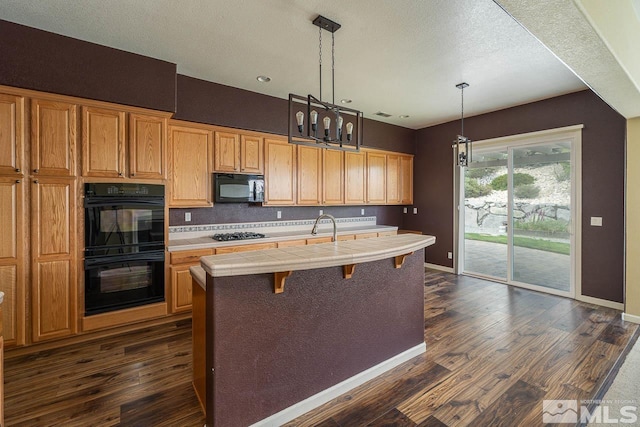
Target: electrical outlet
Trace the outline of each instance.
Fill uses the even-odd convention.
[[[191,220],[191,212],[185,212],[185,222],[190,222]]]
[[[413,214],[417,214],[418,213],[418,209],[419,208],[415,207],[413,209]]]
[[[361,209],[361,215],[363,215],[364,217],[365,213],[365,209]]]
[[[602,217],[591,217],[591,220],[590,225],[593,226],[600,226],[600,228],[603,224]]]
[[[323,211],[321,208],[319,211],[319,215],[323,215]]]
[[[448,259],[453,259],[453,255],[452,252],[448,252],[447,255]]]
[[[406,214],[408,213],[408,208],[406,207],[403,208],[403,213]]]
[[[277,219],[281,219],[282,218],[282,214],[281,211],[277,211]]]

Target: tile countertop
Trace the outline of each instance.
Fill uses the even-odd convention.
[[[201,258],[201,267],[191,267],[192,274],[198,282],[203,281],[205,272],[215,277],[220,277],[315,269],[376,261],[410,253],[435,243],[435,237],[427,235],[405,234],[358,240],[342,241],[312,245],[284,248],[278,248],[255,251],[234,253],[206,256]]]
[[[265,238],[228,241],[223,242],[214,240],[211,237],[214,233],[209,236],[184,239],[169,240],[168,252],[187,250],[235,246],[246,244],[265,243],[301,239],[307,239],[330,236],[332,235],[332,230],[323,225],[315,236],[310,233],[311,227],[306,231],[298,231],[276,232],[267,233]],[[338,226],[337,233],[339,235],[374,232],[398,231],[398,227],[381,225],[368,225],[362,226],[343,227]],[[238,230],[241,231],[252,231],[250,230]]]

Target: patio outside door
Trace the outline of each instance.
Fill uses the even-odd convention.
[[[574,139],[557,137],[545,140],[524,140],[517,143],[478,145],[474,148],[473,162],[467,168],[461,168],[461,196],[460,225],[464,237],[460,239],[462,272],[519,286],[565,296],[574,297],[574,227],[575,207]]]

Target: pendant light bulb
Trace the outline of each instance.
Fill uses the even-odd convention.
[[[296,114],[297,124],[299,133],[301,134],[303,133],[304,125],[304,114],[302,111],[298,111]]]
[[[317,130],[317,125],[318,115],[317,111],[313,110],[310,113],[310,118],[312,130],[315,133]]]
[[[353,128],[353,124],[352,122],[348,122],[346,125],[347,137],[347,141],[351,141],[352,137]]]
[[[328,138],[330,129],[331,119],[330,117],[325,117],[323,120],[325,134],[325,138]]]
[[[342,116],[338,116],[336,120],[337,126],[337,128],[338,140],[342,141],[342,134],[343,118]]]

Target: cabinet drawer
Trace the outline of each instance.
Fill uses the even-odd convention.
[[[280,248],[296,246],[303,246],[307,244],[306,239],[297,239],[299,240],[294,240],[279,242],[277,243],[277,247]]]
[[[385,232],[378,232],[377,235],[378,237],[393,236],[397,235],[397,231],[387,231]]]
[[[337,238],[338,241],[344,241],[355,240],[355,235],[353,234],[349,234],[345,235],[338,235]]]
[[[355,234],[357,235],[355,237],[357,241],[359,239],[364,239],[378,237],[378,233],[374,232],[370,233]]]
[[[200,261],[200,257],[205,256],[214,255],[214,249],[199,249],[197,250],[189,250],[185,251],[171,252],[170,257],[170,264],[196,263]]]
[[[306,243],[309,245],[311,244],[315,244],[331,242],[332,241],[332,237],[328,236],[329,237],[323,237],[307,239]]]
[[[216,249],[216,254],[221,254],[239,252],[259,250],[266,249],[276,248],[277,244],[274,242],[268,243],[250,244],[237,246],[225,247]]]

